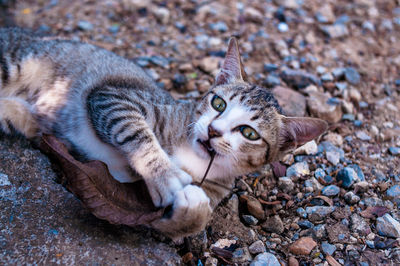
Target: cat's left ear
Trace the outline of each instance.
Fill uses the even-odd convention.
[[[282,121],[283,125],[280,131],[279,142],[280,152],[287,152],[296,148],[318,137],[325,132],[328,128],[328,124],[323,120],[315,118],[303,117],[290,117],[282,116]]]
[[[232,37],[229,41],[228,49],[225,56],[224,62],[220,71],[216,77],[215,85],[219,85],[231,83],[237,81],[242,81],[246,80],[246,76],[243,65],[241,61],[241,58],[238,45],[236,38]]]

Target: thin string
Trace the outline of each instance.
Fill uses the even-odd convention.
[[[199,185],[201,187],[204,181],[205,180],[210,169],[213,161],[215,157],[215,152],[211,152],[210,150],[210,154],[211,158],[208,166],[204,175],[204,176],[201,181]]]

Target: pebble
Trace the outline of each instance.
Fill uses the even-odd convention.
[[[339,181],[337,182],[342,181],[342,186],[346,188],[349,188],[355,182],[359,181],[359,179],[356,172],[353,168],[349,167],[346,167],[342,169],[337,173],[336,180]]]
[[[264,265],[273,266],[281,266],[281,265],[278,260],[273,254],[268,252],[264,252],[256,256],[254,260],[250,263],[250,266],[266,266]]]
[[[275,233],[280,234],[284,232],[284,226],[282,221],[279,215],[275,215],[275,216],[270,217],[261,225],[262,227],[265,231]]]
[[[322,189],[322,194],[325,196],[329,196],[327,197],[334,196],[335,196],[339,194],[340,192],[340,188],[338,186],[334,185],[331,185],[327,186]]]
[[[336,250],[336,246],[328,243],[329,242],[324,241],[323,243],[322,241],[321,248],[324,253],[325,254],[329,255],[333,255],[333,254]]]
[[[212,30],[221,31],[219,32],[224,32],[228,31],[228,27],[225,22],[221,21],[219,21],[215,23],[210,23],[209,25]]]
[[[350,218],[351,222],[351,228],[352,232],[355,232],[362,236],[366,236],[371,233],[371,231],[370,227],[366,221],[359,215],[355,213],[353,214],[352,214]]]
[[[330,151],[326,151],[326,158],[332,165],[336,166],[340,161],[340,153],[336,150],[328,150]]]
[[[170,12],[168,8],[163,7],[159,7],[155,9],[154,8],[153,13],[157,19],[159,21],[163,24],[167,24],[169,22],[170,18]]]
[[[208,257],[206,260],[204,265],[207,266],[217,266],[218,264],[218,259],[213,257]]]
[[[287,25],[285,22],[280,22],[277,27],[280,32],[287,32],[289,29],[288,23]]]
[[[359,84],[361,79],[360,75],[356,69],[352,67],[346,67],[345,70],[344,74],[346,81],[353,85],[355,85]]]
[[[299,216],[303,218],[306,218],[307,216],[307,212],[303,209],[305,208],[300,207],[299,208],[298,207],[296,211],[298,215]]]
[[[294,70],[287,68],[286,68],[281,72],[280,76],[285,82],[288,85],[298,89],[302,89],[312,84],[316,85],[320,85],[320,81],[318,77],[310,73],[300,70]]]
[[[284,177],[280,177],[278,181],[278,187],[285,193],[287,193],[293,190],[295,185],[291,179],[292,178]]]
[[[258,223],[258,219],[251,215],[242,215],[242,217],[246,224],[251,225],[256,225]]]
[[[400,147],[389,147],[389,149],[388,149],[390,154],[394,156],[396,156],[400,155]]]
[[[321,31],[327,35],[329,37],[334,39],[336,38],[340,38],[348,35],[349,33],[347,26],[342,24],[332,24],[334,25],[320,26]]]
[[[288,265],[291,266],[299,266],[299,263],[296,258],[291,256],[290,258],[289,256]]]
[[[212,73],[214,71],[218,69],[220,58],[212,56],[211,56],[203,58],[200,62],[199,61],[198,67],[202,70],[208,73]]]
[[[309,167],[307,163],[308,162],[298,162],[289,167],[286,171],[286,175],[287,177],[291,177],[293,176],[298,177],[311,174],[310,173]]]
[[[284,114],[288,116],[305,116],[306,112],[306,98],[300,93],[294,90],[280,86],[276,86],[272,91],[273,94],[277,100],[282,109]]]
[[[356,131],[356,133],[355,134],[358,139],[365,141],[367,141],[371,140],[371,137],[363,131]]]
[[[247,207],[250,214],[257,218],[257,219],[262,220],[265,218],[265,214],[263,208],[261,204],[256,198],[252,197],[248,197],[247,203]]]
[[[333,75],[330,73],[326,73],[321,76],[321,80],[324,82],[330,82],[334,80]]]
[[[263,14],[258,10],[252,7],[246,7],[243,13],[246,20],[255,22],[256,23],[262,23],[264,18]]]
[[[7,186],[11,185],[11,182],[9,180],[8,175],[4,174],[5,173],[0,173],[0,186]]]
[[[336,209],[334,206],[313,206],[311,207],[306,207],[306,211],[308,215],[309,220],[312,222],[321,221],[325,219],[331,213]]]
[[[313,227],[314,226],[313,223],[309,222],[311,221],[305,220],[303,221],[298,221],[297,224],[303,229],[308,229]]]
[[[335,79],[341,79],[343,76],[344,78],[345,68],[336,68],[331,71],[333,72],[331,72]]]
[[[292,253],[296,255],[306,255],[310,254],[313,249],[317,246],[317,243],[310,237],[303,237],[295,241],[291,246],[290,244],[289,251]]]
[[[376,228],[379,235],[384,236],[392,237],[396,238],[400,237],[400,223],[396,220],[389,214],[386,214],[381,217],[377,218],[376,224]]]
[[[264,243],[260,240],[258,240],[256,241],[249,246],[249,249],[250,253],[254,255],[257,254],[266,252],[266,249]]]
[[[272,88],[277,86],[281,84],[281,81],[277,75],[273,74],[269,74],[263,82],[263,85],[267,87]]]
[[[358,203],[360,201],[360,197],[356,195],[351,191],[347,192],[344,196],[344,198],[347,203],[352,205]]]
[[[308,142],[305,144],[296,149],[293,153],[294,153],[294,155],[304,154],[309,155],[313,155],[317,154],[318,150],[318,146],[315,141],[316,140],[311,140],[313,141]],[[302,116],[301,114],[300,116]]]
[[[232,258],[234,262],[240,265],[246,264],[246,265],[250,263],[252,260],[252,256],[249,251],[247,247],[243,247],[245,248],[238,248],[233,252],[233,256]]]
[[[94,29],[94,28],[93,24],[89,22],[84,20],[80,20],[77,24],[77,27],[81,30],[86,31],[90,31]]]
[[[397,184],[391,187],[386,191],[386,195],[391,198],[399,198],[400,196],[400,185]]]
[[[359,193],[364,193],[368,191],[369,187],[369,183],[365,181],[361,181],[354,184],[355,190],[356,188]]]
[[[268,63],[264,63],[263,67],[264,71],[268,73],[273,72],[278,70],[278,66],[275,64]]]
[[[342,110],[340,102],[331,101],[331,96],[327,93],[317,92],[309,93],[309,98],[307,98],[307,105],[311,115],[315,117],[321,118],[329,123],[336,123],[340,121],[342,117]]]

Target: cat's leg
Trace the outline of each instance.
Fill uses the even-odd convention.
[[[37,122],[34,117],[31,110],[31,106],[25,101],[19,98],[10,97],[6,98],[0,98],[0,129],[7,134],[11,134],[13,129],[14,129],[26,136],[28,138],[33,138],[39,135],[39,128]]]
[[[142,176],[147,186],[155,206],[167,206],[173,203],[176,193],[192,182],[192,177],[187,173],[175,165],[170,159],[167,153],[163,150],[154,134],[145,121],[136,121],[135,126],[126,132],[114,135],[115,144],[120,146],[121,149],[126,152],[129,164]]]
[[[177,192],[175,200],[173,204],[172,216],[169,218],[162,218],[151,223],[152,227],[162,232],[173,239],[178,240],[183,237],[196,233],[204,229],[211,216],[212,210],[210,206],[210,200],[204,191],[200,187],[192,185],[188,185],[184,189]]]

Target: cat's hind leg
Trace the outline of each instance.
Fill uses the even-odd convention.
[[[22,134],[28,138],[33,138],[39,136],[39,127],[37,122],[32,112],[32,107],[27,102],[22,99],[13,97],[8,97],[6,98],[0,98],[0,130],[7,134],[12,134],[14,130]]]

